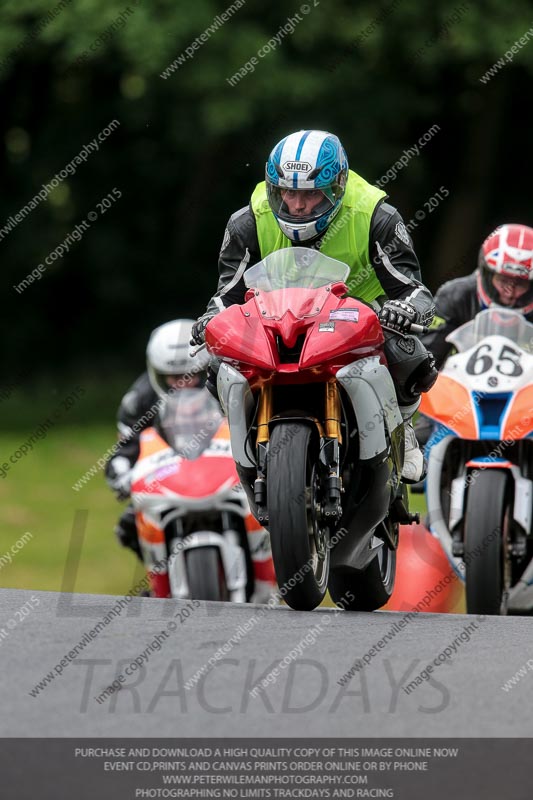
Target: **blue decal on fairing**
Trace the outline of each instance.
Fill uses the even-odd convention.
[[[497,464],[507,464],[509,460],[502,458],[496,458],[490,455],[485,456],[476,456],[472,458],[472,462],[478,463]]]
[[[457,435],[454,431],[447,427],[441,424],[435,423],[435,426],[425,446],[425,454],[427,458],[432,447],[436,445],[446,437],[446,436],[451,435],[457,438]]]
[[[489,440],[494,439],[499,440],[501,437],[501,426],[510,402],[513,396],[512,393],[487,394],[483,392],[472,392],[472,398],[478,423],[479,435],[479,440]]]

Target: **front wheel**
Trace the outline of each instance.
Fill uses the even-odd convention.
[[[198,547],[187,551],[185,556],[190,598],[207,601],[222,601],[229,600],[224,571],[219,550],[215,547]]]
[[[468,489],[467,505],[465,519],[465,560],[466,605],[468,614],[498,615],[507,613],[506,605],[508,592],[510,585],[510,556],[508,550],[509,529],[511,512],[508,479],[506,472],[492,468],[479,473]]]
[[[279,423],[272,432],[270,439],[267,478],[267,489],[270,537],[276,576],[284,600],[294,609],[311,610],[318,606],[324,598],[327,588],[330,562],[329,531],[320,521],[320,483],[316,465],[318,461],[318,447],[317,436],[311,427],[299,421]]]

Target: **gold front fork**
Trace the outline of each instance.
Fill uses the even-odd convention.
[[[342,445],[341,422],[341,406],[337,382],[334,378],[326,384],[325,413],[325,419],[326,427],[325,434],[327,437],[336,439]],[[272,416],[272,384],[266,384],[262,387],[259,399],[257,430],[257,444],[269,442],[269,431],[268,424]]]
[[[326,436],[338,440],[339,444],[342,444],[341,423],[341,406],[338,385],[336,379],[332,379],[326,385],[325,410]]]
[[[268,424],[272,416],[272,384],[265,384],[261,389],[259,400],[257,431],[257,444],[269,442],[269,431]]]

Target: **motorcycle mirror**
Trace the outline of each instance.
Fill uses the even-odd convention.
[[[340,297],[347,293],[347,285],[343,282],[337,282],[331,285],[331,291],[335,296]]]

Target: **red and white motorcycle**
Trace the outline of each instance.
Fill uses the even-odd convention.
[[[137,530],[144,562],[149,574],[153,596],[208,600],[223,600],[240,603],[257,598],[274,580],[268,534],[252,516],[232,458],[228,426],[216,402],[206,389],[187,388],[174,393],[166,399],[156,426],[143,431],[140,437],[140,454],[132,473],[131,495],[136,515]]]

